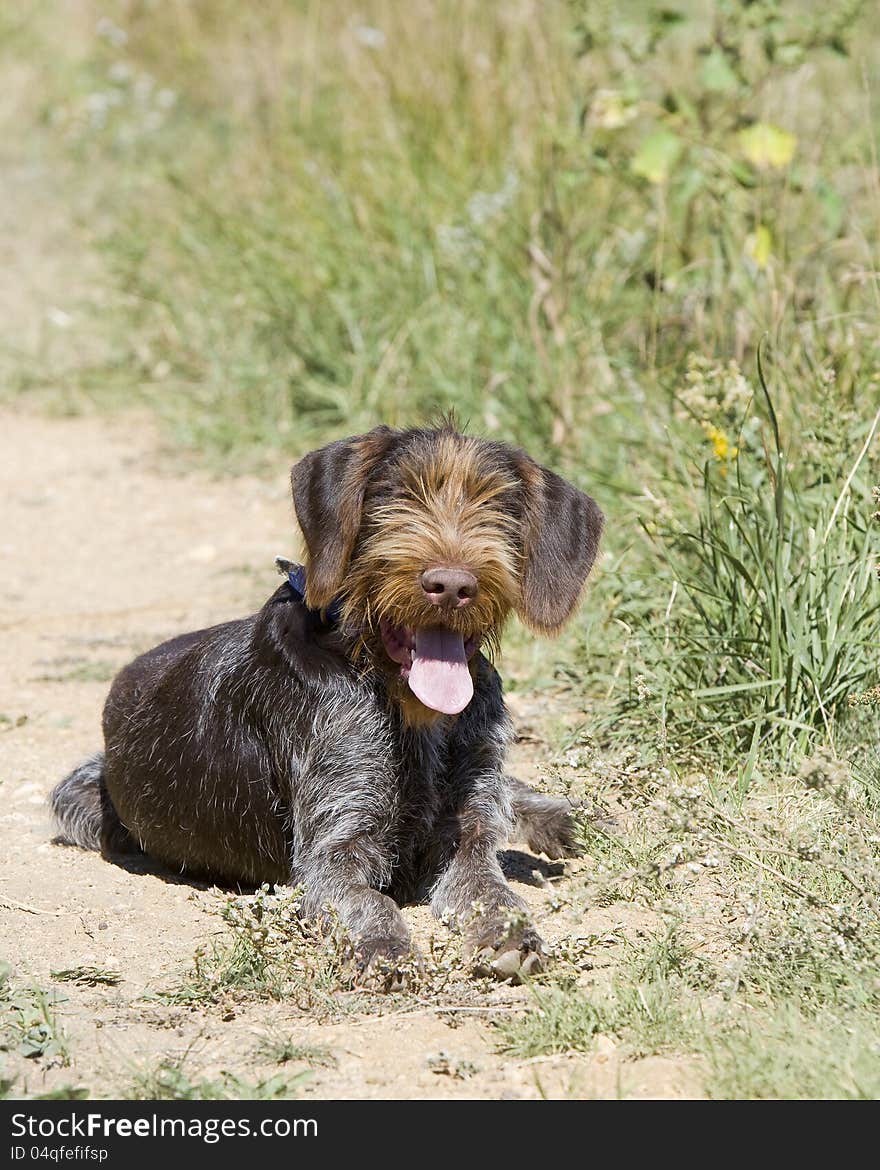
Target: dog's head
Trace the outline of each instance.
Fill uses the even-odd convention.
[[[318,610],[340,598],[344,624],[361,630],[360,644],[395,682],[393,690],[408,709],[418,700],[416,720],[431,718],[430,712],[456,714],[471,700],[473,685],[468,663],[482,643],[495,643],[511,609],[537,632],[556,633],[574,609],[597,552],[604,517],[592,499],[514,447],[463,435],[449,425],[436,429],[393,430],[382,426],[362,436],[338,441],[304,457],[292,470],[293,499],[306,545],[306,602]]]

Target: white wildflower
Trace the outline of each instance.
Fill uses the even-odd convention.
[[[384,48],[386,41],[386,34],[380,29],[372,26],[362,25],[355,28],[355,35],[358,41],[367,48],[378,50]]]
[[[128,35],[122,28],[110,19],[106,17],[102,17],[96,22],[95,31],[97,36],[107,41],[116,47],[121,47],[127,43]]]

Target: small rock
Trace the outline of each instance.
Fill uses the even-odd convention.
[[[595,1044],[597,1061],[604,1062],[608,1060],[616,1051],[617,1046],[613,1040],[608,1036],[604,1034],[600,1034],[596,1038]]]

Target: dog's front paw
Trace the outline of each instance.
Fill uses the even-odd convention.
[[[492,919],[477,923],[467,937],[473,954],[472,970],[476,977],[491,978],[516,984],[543,971],[545,959],[542,940],[533,927],[518,914],[508,919]]]
[[[386,993],[408,990],[418,982],[422,967],[422,958],[409,942],[396,938],[372,937],[360,940],[355,949],[358,985],[366,989]]]

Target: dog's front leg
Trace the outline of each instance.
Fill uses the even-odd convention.
[[[292,834],[292,881],[304,887],[303,912],[311,918],[333,913],[353,937],[362,981],[390,989],[404,982],[410,959],[417,961],[406,924],[395,901],[380,891],[390,885],[396,854],[394,831],[398,783],[386,726],[374,710],[336,710],[333,722],[313,725],[308,752],[295,770],[291,796],[290,819]]]
[[[459,719],[449,743],[450,766],[446,777],[447,817],[439,841],[439,876],[432,891],[432,910],[441,917],[451,913],[463,930],[466,953],[476,955],[476,972],[516,979],[542,969],[542,941],[528,919],[525,903],[512,891],[501,870],[497,854],[509,836],[514,817],[511,786],[504,770],[505,754],[514,732],[504,704],[499,676],[486,661],[479,661],[474,700]]]
[[[325,852],[316,850],[310,865],[311,877],[306,876],[303,912],[311,918],[332,912],[353,937],[360,983],[383,990],[398,990],[406,984],[409,972],[419,962],[407,926],[396,903],[389,897],[365,882],[355,854],[362,848],[363,842],[352,841],[349,848],[343,847],[345,855],[336,850]]]
[[[475,972],[513,980],[538,972],[542,965],[542,941],[529,920],[526,905],[510,888],[500,868],[497,851],[506,840],[511,820],[510,795],[506,780],[500,768],[487,772],[457,777],[464,798],[458,813],[448,824],[449,839],[448,862],[432,891],[431,908],[438,917],[452,915],[463,931],[465,953],[474,956]]]

